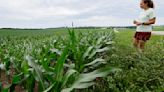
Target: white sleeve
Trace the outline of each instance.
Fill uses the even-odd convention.
[[[151,10],[149,13],[149,18],[152,19],[156,17],[154,10]]]

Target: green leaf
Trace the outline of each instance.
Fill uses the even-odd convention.
[[[55,86],[56,82],[54,83],[44,91],[42,92],[50,92],[51,89]]]
[[[107,45],[110,45],[115,43],[112,41],[106,42]]]
[[[94,82],[89,82],[91,83],[82,83],[75,88],[81,89],[84,89],[89,87],[95,84]],[[70,92],[74,89],[70,88],[65,88],[67,89],[64,89],[60,92]]]
[[[12,80],[12,84],[19,84],[17,83],[21,82],[21,77],[23,73],[16,75],[13,76]]]
[[[96,53],[99,53],[104,52],[109,50],[109,48],[107,47],[105,47],[101,49],[97,49],[94,51],[89,55],[89,59],[93,58],[94,55],[95,57]]]
[[[45,89],[44,82],[42,81],[44,81],[41,69],[40,70],[39,65],[36,64],[32,58],[33,57],[27,56],[26,57],[27,62],[28,60],[28,65],[34,69],[36,74],[35,78],[36,77],[37,77],[39,81],[40,82],[43,89],[44,90]],[[35,74],[34,73],[34,75],[35,75]]]
[[[99,49],[95,52],[100,52],[98,53],[108,51],[110,49],[107,47],[103,47],[105,48]]]
[[[1,70],[5,70],[5,64],[0,64],[0,68]]]
[[[105,36],[102,36],[102,37],[98,39],[96,45],[102,44],[101,43],[105,38]]]
[[[90,86],[94,85],[94,82],[93,81],[98,77],[104,77],[108,75],[109,73],[117,71],[119,71],[121,70],[117,68],[113,68],[108,67],[100,69],[99,69],[89,73],[81,74],[80,74],[78,78],[73,84],[70,88],[63,89],[62,92],[69,92],[73,90],[74,89],[79,89],[88,88]]]
[[[63,79],[62,83],[63,81],[62,86],[63,88],[66,84],[68,80],[71,76],[72,75],[76,73],[77,71],[73,69],[70,69],[70,71],[69,69],[63,78]]]
[[[62,52],[57,49],[54,48],[49,50],[54,53],[54,52],[58,54],[59,55],[61,55]]]
[[[84,65],[87,66],[93,66],[93,65],[98,63],[101,64],[105,64],[106,63],[104,59],[100,58],[98,58],[93,61],[87,64]]]
[[[68,47],[66,47],[61,55],[57,61],[57,63],[55,67],[56,79],[57,81],[61,81],[62,77],[61,77],[63,73],[63,71],[64,63],[67,57],[68,51]]]
[[[91,52],[94,47],[92,46],[90,46],[86,51],[83,56],[83,60],[84,59],[88,56],[89,56],[90,51]]]

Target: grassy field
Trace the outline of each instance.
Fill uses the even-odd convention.
[[[32,30],[4,29],[0,31],[0,70],[1,74],[0,85],[0,90],[6,92],[15,90],[19,92],[17,88],[22,91],[22,90],[30,92],[34,91],[55,92],[71,92],[69,91],[78,92],[142,92],[147,91],[160,92],[164,91],[164,36],[155,36],[153,35],[146,45],[145,52],[141,54],[136,51],[132,44],[132,39],[135,31],[130,29],[126,29],[122,30],[118,33],[114,33],[111,29],[76,29],[74,34],[74,31],[68,31],[68,29],[54,29]],[[6,82],[7,87],[2,87],[5,80]],[[162,28],[156,28],[158,31],[162,30]]]
[[[164,31],[164,26],[155,26],[154,29],[154,31]]]
[[[163,65],[164,59],[164,36],[152,36],[150,40],[146,45],[145,52],[142,54],[137,53],[135,49],[133,48],[132,43],[132,38],[134,34],[134,32],[126,31],[127,32],[122,32],[117,34],[116,37],[116,48],[113,55],[109,58],[109,63],[115,64],[113,65],[116,66],[122,67],[123,71],[121,74],[115,75],[112,81],[108,80],[112,83],[108,85],[112,86],[111,88],[113,92],[122,90],[120,91],[124,92],[126,91],[133,92],[141,92],[148,91],[159,92],[163,91],[164,83],[163,77],[162,77],[164,72],[163,69],[164,69]]]

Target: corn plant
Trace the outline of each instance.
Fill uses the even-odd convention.
[[[75,29],[68,29],[68,33],[69,33],[68,37],[43,37],[44,39],[37,39],[41,36],[28,37],[24,37],[23,36],[24,40],[18,40],[21,37],[13,37],[15,39],[18,41],[11,41],[12,38],[4,38],[0,40],[4,43],[0,46],[4,48],[0,50],[2,51],[0,54],[2,60],[0,62],[1,66],[1,70],[5,73],[5,75],[9,77],[8,84],[5,88],[0,85],[2,91],[9,91],[13,92],[18,86],[22,90],[30,92],[38,92],[42,91],[47,92],[69,92],[78,89],[84,89],[89,87],[95,84],[95,79],[99,77],[103,77],[107,75],[112,72],[119,71],[119,69],[106,66],[106,62],[105,57],[106,53],[110,51],[113,47],[113,32],[87,33],[75,33]],[[102,65],[105,68],[101,68]]]

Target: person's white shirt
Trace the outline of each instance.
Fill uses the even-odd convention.
[[[152,8],[148,8],[150,9],[144,10],[140,13],[139,17],[136,21],[140,22],[141,23],[147,22],[151,19],[152,19],[156,17],[155,14],[154,9]],[[152,30],[152,25],[140,25],[139,27],[138,25],[136,31],[139,32],[151,32]]]

